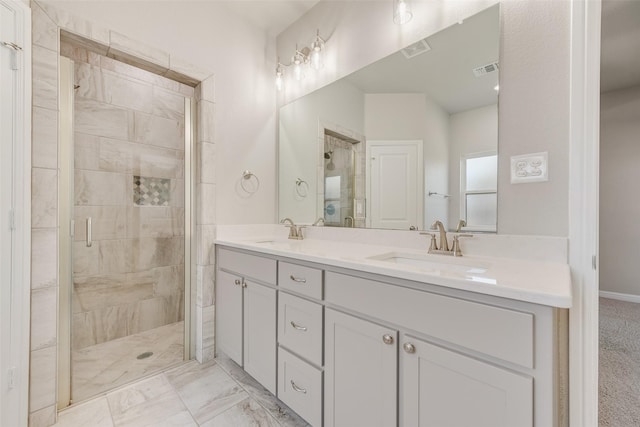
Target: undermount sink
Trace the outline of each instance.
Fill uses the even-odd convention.
[[[428,272],[448,272],[470,274],[481,274],[487,272],[488,266],[482,263],[468,263],[459,258],[451,258],[441,255],[424,255],[408,253],[391,252],[383,254],[369,257],[367,259],[387,262],[396,264],[412,266]]]

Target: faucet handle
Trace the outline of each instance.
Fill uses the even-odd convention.
[[[459,238],[464,237],[473,237],[473,235],[469,234],[457,234],[453,236],[453,241],[451,251],[453,252],[453,256],[462,256],[462,253],[460,247]]]
[[[429,251],[429,252],[437,250],[436,236],[435,233],[425,232],[420,232],[420,235],[427,235],[431,236]]]

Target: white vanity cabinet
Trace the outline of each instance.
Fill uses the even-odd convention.
[[[217,255],[216,296],[216,342],[218,350],[224,353],[241,366],[253,377],[272,393],[276,394],[276,291],[275,287],[277,262],[273,259],[218,248]]]
[[[325,387],[324,418],[326,427],[348,427],[352,426],[385,427],[397,425],[397,330],[330,309],[326,309],[325,326]]]

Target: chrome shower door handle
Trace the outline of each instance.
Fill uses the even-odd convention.
[[[86,246],[91,248],[92,244],[92,219],[93,218],[89,217],[86,220]]]

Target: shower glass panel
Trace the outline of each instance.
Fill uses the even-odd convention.
[[[71,252],[72,284],[70,307],[70,352],[71,402],[81,401],[184,360],[185,276],[185,120],[185,95],[190,87],[63,42],[61,53],[73,60],[74,84],[73,107],[73,168],[70,197],[73,225]]]

